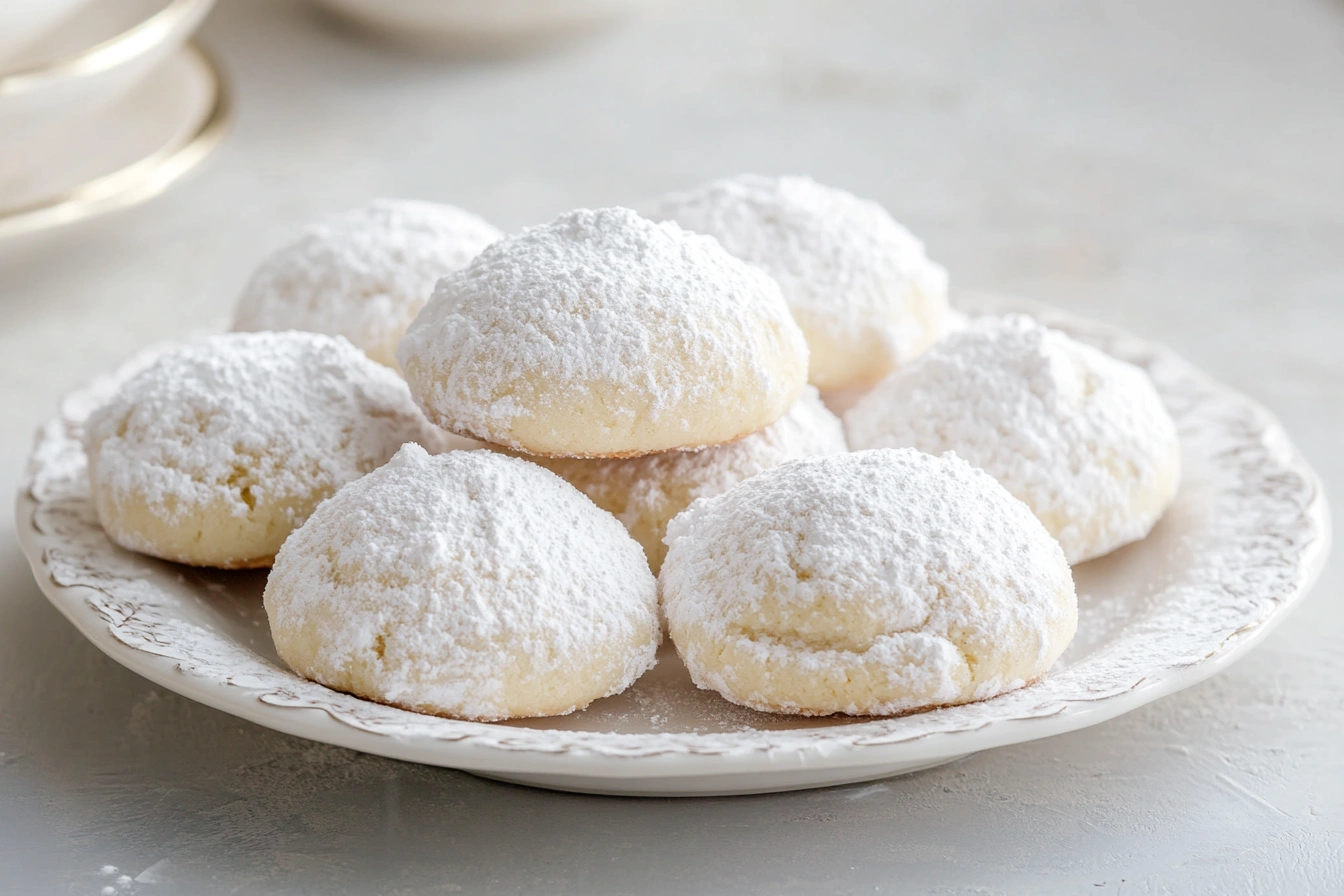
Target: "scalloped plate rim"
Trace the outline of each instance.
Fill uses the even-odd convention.
[[[370,732],[347,724],[321,708],[286,706],[236,700],[238,692],[260,695],[266,691],[183,672],[176,661],[125,645],[112,635],[101,615],[87,604],[83,593],[96,590],[84,585],[59,586],[30,555],[29,562],[42,591],[72,625],[105,654],[132,672],[196,702],[280,732],[397,759],[408,759],[403,750],[376,742],[385,740],[409,746],[421,742],[437,752],[447,745],[463,755],[409,760],[482,773],[582,773],[583,760],[596,760],[604,778],[644,777],[669,760],[721,764],[724,754],[667,752],[648,756],[623,757],[574,749],[561,753],[533,753],[525,749],[419,736],[406,737]],[[1326,543],[1319,542],[1303,588],[1257,626],[1228,638],[1228,645],[1209,658],[1178,669],[1122,693],[1068,704],[1054,714],[1024,719],[1002,719],[971,730],[933,733],[887,744],[839,745],[836,751],[827,750],[824,737],[799,750],[819,753],[829,766],[839,769],[881,763],[885,752],[898,752],[901,758],[919,762],[944,756],[950,761],[973,752],[1055,736],[1099,724],[1201,682],[1235,662],[1266,638],[1310,589],[1324,564]],[[698,774],[731,774],[778,769],[770,751],[752,751],[732,756],[734,768],[696,770]],[[36,502],[23,494],[19,506],[20,538],[27,555],[36,532],[30,524]],[[533,763],[518,760],[530,754],[543,757],[565,756],[563,769],[548,761]],[[334,727],[329,735],[315,736],[307,715]],[[956,747],[943,743],[948,739],[958,740]],[[754,755],[760,762],[746,761]],[[479,751],[474,760],[467,755]]]

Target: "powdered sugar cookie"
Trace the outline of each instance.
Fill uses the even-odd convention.
[[[537,455],[594,457],[633,456],[731,441],[774,423],[793,404],[806,380],[807,347],[773,280],[730,256],[711,238],[689,234],[673,223],[655,224],[626,209],[578,210],[490,246],[466,268],[440,281],[432,298],[403,338],[397,355],[414,395],[429,418],[451,431]]]
[[[310,520],[284,544],[268,580],[264,600],[277,652],[295,672],[332,688],[413,710],[467,719],[486,720],[566,714],[624,689],[652,665],[660,638],[655,583],[639,547],[621,525],[562,479],[530,462],[487,451],[453,452],[433,457],[409,444],[384,467],[345,487],[318,508]]]
[[[165,352],[121,385],[114,398],[91,416],[84,437],[97,516],[110,538],[120,546],[164,559],[200,566],[239,568],[268,566],[287,535],[337,488],[383,464],[407,440],[440,448],[440,433],[423,418],[397,374],[367,358],[343,338],[291,331],[275,333],[225,334]]]
[[[809,715],[885,715],[988,698],[1024,685],[1045,673],[1072,639],[1078,621],[1074,585],[1064,553],[1027,508],[983,472],[950,455],[939,458],[911,450],[878,450],[795,461],[745,481],[719,496],[699,501],[671,522],[659,585],[671,636],[698,687],[716,690],[730,701],[762,710]]]
[[[379,363],[395,367],[395,347],[408,326],[427,301],[438,278],[461,267],[503,234],[478,216],[451,205],[413,200],[377,200],[363,207],[328,216],[307,229],[297,241],[272,254],[258,268],[243,291],[236,308],[233,329],[243,331],[300,329],[345,337]]]
[[[822,401],[832,413],[842,416],[855,406],[865,396],[875,388],[876,384],[870,383],[858,387],[830,390],[821,394]],[[943,320],[943,325],[937,338],[941,339],[953,333],[965,329],[969,322],[969,316],[949,306]]]
[[[1021,315],[975,319],[966,330],[950,336],[917,361],[897,371],[865,397],[845,417],[851,444],[856,448],[911,447],[934,454],[950,450],[989,473],[1029,506],[1061,544],[1071,563],[1084,561],[1146,536],[1173,499],[1180,480],[1180,448],[1175,426],[1146,373]]]
[[[668,452],[627,459],[535,459],[583,491],[600,507],[616,516],[644,548],[652,571],[657,572],[667,551],[663,541],[668,522],[698,498],[713,496],[762,471],[802,457],[841,453],[847,449],[840,421],[823,406],[814,388],[808,386],[789,412],[769,427],[739,440],[693,452]]]
[[[866,387],[926,349],[940,334],[947,305],[947,273],[927,257],[923,245],[877,204],[799,176],[772,177],[746,175],[714,181],[690,191],[670,194],[653,204],[651,218],[676,221],[689,230],[715,236],[728,252],[764,270],[778,281],[793,314],[805,334],[810,350],[809,380],[823,391]]]

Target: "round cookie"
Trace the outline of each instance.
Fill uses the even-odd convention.
[[[855,448],[912,447],[932,454],[950,450],[986,471],[1029,506],[1060,543],[1072,564],[1096,557],[1146,536],[1174,498],[1180,479],[1180,447],[1175,425],[1145,372],[1021,315],[979,318],[885,380],[845,415],[850,442]]]
[[[728,255],[712,238],[689,234],[673,223],[655,224],[626,209],[578,210],[493,244],[464,269],[443,279],[399,345],[398,358],[413,394],[429,418],[447,430],[539,456],[626,457],[728,442],[770,425],[790,408],[806,381],[807,347],[775,284],[768,276]]]
[[[720,496],[699,501],[672,522],[659,584],[670,633],[696,684],[754,709],[808,715],[886,715],[985,699],[1022,686],[1044,675],[1072,639],[1078,619],[1071,571],[1059,547],[1026,507],[987,475],[949,454],[940,458],[910,450],[877,450],[795,461],[745,481]]]
[[[875,388],[875,384],[870,383],[859,387],[833,390],[822,393],[821,398],[827,408],[834,414],[842,416],[857,404],[866,395]],[[943,325],[937,337],[941,339],[968,326],[970,318],[965,314],[949,306],[943,320]]]
[[[329,216],[306,229],[298,240],[270,255],[257,269],[239,298],[232,329],[242,331],[295,329],[343,336],[378,362],[395,368],[395,348],[403,333],[428,299],[438,278],[462,267],[503,234],[483,219],[455,206],[423,201],[385,199]]]
[[[407,445],[386,466],[345,487],[323,504],[283,546],[267,583],[264,600],[275,646],[282,659],[299,674],[333,688],[412,710],[475,721],[566,714],[624,689],[654,664],[660,636],[655,583],[639,546],[617,522],[562,479],[532,463],[489,451],[456,451],[432,457],[416,445]]]
[[[799,176],[771,177],[744,175],[711,182],[689,191],[669,194],[654,203],[651,218],[676,221],[689,230],[715,236],[729,253],[763,269],[777,281],[810,347],[809,380],[824,392],[867,387],[926,349],[941,333],[947,306],[947,272],[927,257],[923,244],[877,204]]]
[[[84,436],[93,496],[99,520],[112,541],[131,550],[182,563],[221,568],[267,567],[290,532],[342,485],[385,463],[404,442],[415,441],[439,449],[442,435],[423,418],[398,375],[368,358],[343,339],[308,332],[225,333],[194,344],[166,351],[123,383],[110,401],[91,415]]]
[[[840,421],[822,403],[815,389],[808,386],[788,413],[767,428],[730,443],[691,452],[676,451],[625,459],[536,458],[537,462],[557,473],[622,522],[644,549],[651,569],[657,574],[667,550],[663,541],[669,521],[698,498],[720,494],[740,481],[797,458],[846,452],[847,448]]]

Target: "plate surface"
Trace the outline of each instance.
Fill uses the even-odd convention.
[[[564,718],[493,724],[463,722],[413,714],[332,691],[287,672],[274,653],[260,599],[265,572],[226,573],[174,566],[120,550],[105,539],[91,509],[79,434],[82,419],[116,385],[114,375],[67,396],[60,415],[41,430],[17,504],[18,532],[39,583],[54,605],[93,643],[124,666],[180,694],[279,731],[376,754],[465,770],[520,783],[576,791],[641,795],[709,795],[797,789],[866,780],[926,768],[979,750],[1041,738],[1101,722],[1207,678],[1258,643],[1307,591],[1325,559],[1331,531],[1322,488],[1276,421],[1255,403],[1208,378],[1172,353],[1107,326],[1017,302],[982,299],[971,310],[1018,308],[1149,371],[1179,426],[1186,477],[1173,507],[1147,540],[1075,568],[1080,612],[1078,636],[1053,671],[1037,684],[988,701],[889,719],[800,719],[748,711],[694,688],[673,652],[665,646],[658,666],[628,691]]]

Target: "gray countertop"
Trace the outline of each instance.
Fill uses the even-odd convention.
[[[67,390],[145,344],[220,322],[254,262],[312,217],[382,195],[449,199],[512,229],[576,206],[627,202],[723,173],[800,171],[880,200],[925,239],[959,286],[1020,292],[1120,324],[1171,346],[1277,412],[1339,503],[1344,463],[1344,4],[1339,0],[1078,2],[683,0],[555,51],[508,60],[443,61],[367,40],[295,4],[226,0],[202,31],[234,81],[239,118],[224,148],[187,182],[144,206],[63,230],[0,244],[0,386],[5,420],[0,479],[17,483],[33,430]],[[148,684],[88,646],[39,595],[5,518],[0,536],[0,892],[93,894],[129,875],[123,894],[604,892],[1291,893],[1344,891],[1344,577],[1334,561],[1302,608],[1249,657],[1206,683],[1093,729],[971,757],[939,769],[872,784],[770,796],[681,801],[596,798],[535,791],[313,744],[249,725]]]

